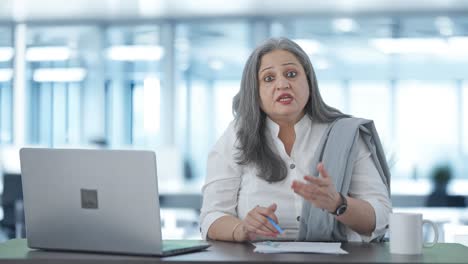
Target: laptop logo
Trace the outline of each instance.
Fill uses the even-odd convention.
[[[81,207],[84,209],[98,209],[98,197],[97,190],[87,189],[80,189],[81,195]]]

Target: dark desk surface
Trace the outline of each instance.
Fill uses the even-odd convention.
[[[390,254],[388,243],[373,244],[345,243],[341,247],[350,253],[345,255],[305,254],[262,254],[253,252],[253,245],[223,242],[213,242],[211,247],[205,251],[162,258],[104,254],[58,252],[34,250],[28,248],[24,239],[17,239],[8,241],[0,245],[0,262],[43,263],[92,263],[96,262],[103,263],[176,263],[258,263],[468,263],[468,248],[460,244],[448,243],[441,243],[431,248],[425,248],[422,255],[407,256]]]

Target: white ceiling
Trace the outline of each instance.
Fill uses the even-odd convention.
[[[108,20],[162,18],[178,18],[216,16],[237,16],[244,15],[253,16],[272,15],[317,14],[321,13],[332,14],[378,13],[425,12],[435,12],[439,13],[450,12],[468,12],[468,0],[462,0],[290,0],[286,1],[282,0],[67,0],[0,0],[0,21],[19,21],[58,20]]]

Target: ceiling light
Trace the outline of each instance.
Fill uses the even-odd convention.
[[[7,82],[11,80],[13,76],[13,70],[10,68],[3,68],[5,69],[0,69],[0,82]]]
[[[355,20],[348,18],[341,18],[337,19],[334,19],[332,22],[333,27],[335,31],[339,32],[343,32],[345,33],[349,32],[353,32],[357,31],[358,27],[358,25],[355,21]]]
[[[330,64],[328,60],[324,58],[318,58],[320,59],[315,59],[313,64],[315,69],[321,70],[325,70],[329,68],[330,68]]]
[[[209,61],[209,65],[211,69],[216,70],[221,70],[224,66],[224,62],[218,59],[214,59],[214,60]]]
[[[86,70],[83,68],[42,68],[36,69],[33,73],[33,80],[36,82],[79,82],[85,79],[86,74]]]
[[[386,54],[392,54],[415,53],[424,54],[445,53],[448,48],[447,43],[443,39],[435,38],[380,38],[370,40],[370,44],[374,46],[377,49]]]
[[[145,0],[138,0],[138,10],[140,15],[145,16],[157,16],[163,14],[165,10],[166,5],[163,1]]]
[[[11,60],[13,56],[14,52],[14,51],[12,47],[0,47],[0,62],[6,62]]]
[[[306,54],[311,55],[316,54],[321,50],[321,46],[319,42],[314,40],[308,39],[294,39],[293,41],[297,43],[306,53]]]
[[[71,55],[71,51],[68,47],[54,46],[45,46],[41,47],[33,47],[27,48],[26,53],[26,60],[29,61],[64,61],[70,59]]]
[[[451,19],[449,17],[441,16],[442,17],[437,17],[434,22],[439,32],[442,36],[452,36],[453,34],[453,23]]]
[[[107,56],[110,60],[121,61],[157,61],[161,59],[164,54],[164,50],[163,47],[156,45],[129,45],[125,46],[121,45],[119,46],[111,46],[107,51]]]

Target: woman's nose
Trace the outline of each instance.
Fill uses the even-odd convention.
[[[290,87],[289,81],[284,77],[281,77],[277,79],[276,85],[276,89],[280,90],[281,89],[285,89]]]

